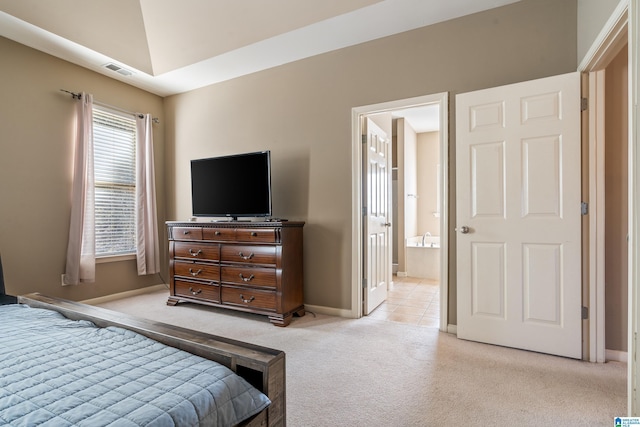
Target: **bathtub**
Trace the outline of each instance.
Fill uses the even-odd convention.
[[[440,236],[426,236],[423,240],[423,236],[416,236],[406,239],[405,247],[406,255],[405,259],[406,263],[406,272],[408,276],[413,277],[429,279],[439,281],[440,279]]]

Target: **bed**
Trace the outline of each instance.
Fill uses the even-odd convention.
[[[0,424],[17,425],[90,425],[158,425],[285,426],[285,354],[280,351],[131,316],[97,307],[36,294],[18,296],[18,305],[0,306],[0,352]]]

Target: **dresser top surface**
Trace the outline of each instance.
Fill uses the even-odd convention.
[[[280,227],[302,227],[306,223],[302,221],[279,221],[275,220],[271,221],[225,221],[227,220],[220,221],[198,220],[196,221],[167,221],[166,224],[169,227],[192,227],[215,228],[262,228],[269,227],[267,228]]]

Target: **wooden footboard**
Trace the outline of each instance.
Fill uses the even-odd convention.
[[[33,307],[44,308],[56,311],[73,320],[88,320],[100,327],[115,326],[134,331],[162,343],[220,363],[230,368],[268,396],[272,403],[268,408],[241,425],[244,426],[286,426],[285,385],[285,356],[284,352],[243,342],[136,317],[102,308],[52,297],[48,297],[37,293],[18,296],[18,302]]]

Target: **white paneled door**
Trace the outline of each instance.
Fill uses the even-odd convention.
[[[391,142],[384,131],[368,118],[364,118],[363,125],[363,184],[364,234],[364,283],[363,314],[368,315],[387,298],[387,291],[391,276],[390,220],[391,214],[390,208],[391,160]]]
[[[581,242],[580,73],[563,75],[457,95],[456,100],[457,299],[457,333],[459,338],[581,359]]]

